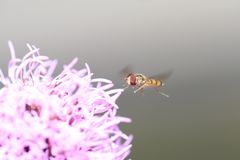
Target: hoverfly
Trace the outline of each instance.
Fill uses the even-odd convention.
[[[138,89],[134,90],[134,93],[136,93],[139,91],[144,92],[142,91],[146,88],[150,88],[150,87],[154,88],[161,94],[167,97],[169,97],[168,95],[164,93],[159,91],[159,89],[165,85],[165,82],[164,82],[172,73],[172,71],[167,72],[157,75],[148,77],[143,74],[137,73],[132,72],[132,70],[130,66],[129,65],[127,66],[121,70],[120,74],[123,76],[125,83],[126,87],[123,89],[127,89],[130,86],[134,88],[136,87]]]

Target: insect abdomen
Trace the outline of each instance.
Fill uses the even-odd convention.
[[[150,86],[159,86],[157,87],[162,86],[163,83],[159,80],[153,79],[148,79],[147,84]]]

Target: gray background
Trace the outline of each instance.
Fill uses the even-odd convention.
[[[119,98],[118,103],[120,108],[118,113],[132,118],[133,123],[121,126],[125,132],[135,134],[131,157],[134,160],[158,159],[167,160],[240,160],[240,154],[240,95],[240,70],[240,2],[236,0],[181,0],[85,0],[60,1],[54,0],[26,1],[0,0],[0,68],[6,68],[10,55],[6,41],[13,40],[17,53],[17,57],[22,57],[27,51],[26,42],[30,43],[40,47],[41,53],[55,59],[59,59],[59,71],[63,64],[70,62],[74,57],[79,57],[79,67],[83,67],[85,61],[89,64],[95,77],[102,77],[110,79],[115,83],[115,87],[121,87],[122,82],[118,74],[119,70],[128,64],[132,65],[136,72],[144,73],[149,76],[173,69],[174,73],[168,80],[163,90],[171,98],[166,98],[157,94],[154,90],[146,90],[143,96],[134,94],[130,88]]]

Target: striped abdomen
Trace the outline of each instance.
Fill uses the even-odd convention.
[[[158,87],[163,86],[163,82],[159,80],[155,79],[147,79],[146,84],[147,86]]]

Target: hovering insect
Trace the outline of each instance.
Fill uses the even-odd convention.
[[[139,91],[144,92],[142,91],[146,88],[152,87],[156,89],[159,93],[167,97],[170,97],[164,93],[159,91],[160,88],[165,85],[164,79],[165,80],[171,75],[172,71],[168,72],[153,76],[149,77],[145,76],[144,74],[136,73],[132,72],[132,70],[130,66],[127,66],[120,71],[122,72],[120,72],[124,79],[126,87],[125,88],[125,89],[129,87],[130,86],[134,88],[137,87],[137,89],[133,92],[136,93]]]

